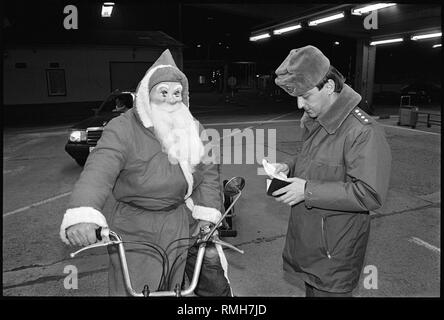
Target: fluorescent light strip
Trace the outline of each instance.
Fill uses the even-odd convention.
[[[378,3],[376,4],[370,5],[363,7],[355,9],[354,10],[353,8],[351,13],[354,15],[361,15],[361,14],[388,7],[396,5],[396,3]]]
[[[104,17],[111,17],[113,9],[114,3],[110,2],[105,2],[102,6],[101,12],[101,16]]]
[[[342,12],[334,15],[319,19],[310,21],[308,24],[310,26],[315,26],[322,23],[330,21],[339,19],[344,17],[344,13]]]
[[[405,39],[401,38],[397,38],[395,39],[391,39],[376,41],[371,42],[370,45],[374,45],[385,44],[390,43],[401,42]]]
[[[250,41],[256,41],[262,39],[269,38],[270,36],[270,34],[268,33],[264,33],[266,34],[263,34],[255,36],[249,38]]]
[[[437,48],[442,46],[442,44],[437,44],[432,46],[434,47],[432,48]]]
[[[273,33],[273,34],[277,35],[282,34],[286,32],[287,32],[301,28],[301,25],[299,24],[297,25],[291,26],[279,29],[274,30]]]
[[[433,33],[420,35],[416,35],[411,37],[411,40],[419,40],[433,38],[437,37],[441,37],[442,35],[442,33],[440,32],[438,33]]]

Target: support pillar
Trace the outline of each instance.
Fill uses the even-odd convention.
[[[362,99],[359,105],[364,111],[371,115],[374,115],[373,100],[374,72],[375,72],[376,46],[369,46],[368,41],[362,40],[357,40],[356,63],[356,69],[355,81],[354,86],[356,90],[362,97]]]

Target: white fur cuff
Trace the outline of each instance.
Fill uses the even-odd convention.
[[[187,197],[189,198],[186,198],[185,203],[187,207],[188,207],[190,211],[193,211],[194,209],[194,202],[192,198],[191,197]]]
[[[215,209],[216,208],[207,207],[196,205],[193,210],[192,213],[193,218],[195,219],[207,221],[214,223],[214,224],[218,222],[222,215],[219,210]]]
[[[108,226],[105,217],[97,210],[91,207],[77,207],[79,208],[68,209],[65,214],[60,228],[60,237],[64,243],[69,244],[69,242],[66,236],[66,229],[73,225],[80,223],[94,223],[103,228],[107,228]]]

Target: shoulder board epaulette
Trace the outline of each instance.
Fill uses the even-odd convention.
[[[365,124],[369,124],[373,122],[373,118],[371,117],[359,107],[355,107],[352,111],[351,113],[362,123]]]

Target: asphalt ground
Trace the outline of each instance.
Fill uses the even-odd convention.
[[[59,227],[74,184],[82,170],[64,150],[68,126],[17,128],[3,132],[3,295],[8,296],[107,296],[107,254],[103,248],[94,249],[71,259],[68,254],[76,249],[65,246],[59,239]],[[378,120],[384,127],[392,152],[393,159],[389,193],[386,203],[382,208],[373,212],[370,238],[361,279],[354,295],[359,297],[437,297],[440,293],[440,209],[441,127],[420,125],[415,129],[397,126],[397,118],[392,116],[388,119]],[[223,179],[242,175],[246,180],[246,186],[235,208],[234,227],[239,233],[236,237],[223,239],[245,250],[244,255],[225,248],[229,266],[229,276],[235,296],[290,297],[301,297],[305,296],[303,283],[289,283],[282,275],[282,252],[290,209],[265,195],[265,176],[260,174],[260,160],[257,155],[252,164],[246,164],[248,152],[242,151],[242,164],[225,163],[221,166]],[[300,112],[288,107],[255,108],[234,104],[208,108],[196,108],[194,114],[208,128],[216,129],[222,139],[222,145],[233,137],[249,130],[256,134],[263,128],[266,137],[269,132],[276,131],[276,145],[267,140],[266,144],[280,161],[297,155],[301,147],[299,122]],[[230,149],[234,152],[239,149],[257,152],[255,141],[245,139],[236,141],[228,149],[220,148],[221,158]],[[71,266],[75,266],[79,273],[77,289],[66,289],[64,285]],[[105,213],[113,203],[110,198],[105,207]]]

